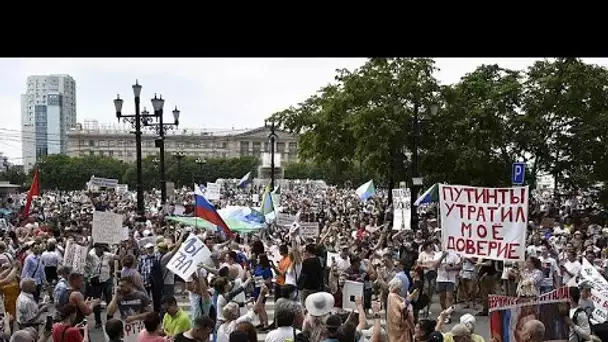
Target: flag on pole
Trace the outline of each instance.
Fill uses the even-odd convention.
[[[270,186],[271,185],[267,185],[267,186],[262,197],[262,201],[261,205],[260,210],[264,215],[274,212],[274,206],[271,195]]]
[[[272,192],[272,194],[276,194],[280,195],[281,194],[281,190],[280,183],[279,186],[278,184]]]
[[[22,213],[22,216],[25,217],[29,216],[32,200],[34,196],[40,196],[40,190],[39,177],[37,168],[34,169],[34,170],[32,182],[27,197],[25,206]]]
[[[365,183],[358,188],[356,189],[356,193],[361,200],[365,201],[373,195],[375,194],[376,190],[374,185],[373,180],[371,180],[366,183]]]
[[[252,179],[251,176],[251,172],[248,172],[246,175],[241,178],[239,182],[237,187],[239,188],[243,188],[250,184]]]
[[[437,202],[439,201],[439,195],[438,191],[439,189],[436,183],[434,185],[425,191],[414,203],[415,206],[418,206],[422,204],[427,204]]]
[[[217,226],[219,233],[224,234],[228,238],[232,237],[232,232],[228,226],[224,221],[215,208],[215,206],[208,201],[204,196],[200,190],[199,186],[195,184],[194,188],[195,190],[194,197],[195,199],[194,216],[201,218]]]

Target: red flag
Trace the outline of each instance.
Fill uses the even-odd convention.
[[[32,183],[28,193],[25,206],[22,213],[22,216],[25,217],[29,216],[31,204],[34,195],[35,196],[40,196],[40,189],[38,173],[37,167],[34,171]]]

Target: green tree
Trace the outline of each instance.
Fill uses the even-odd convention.
[[[64,155],[50,155],[40,159],[37,166],[38,167],[41,186],[44,189],[73,190],[83,189],[92,176],[122,180],[121,179],[128,165],[119,160],[108,157],[98,156],[75,157],[71,158]],[[29,173],[31,179],[33,171]]]
[[[321,165],[331,165],[335,173],[342,174],[342,181],[346,181],[349,173],[358,166],[377,183],[383,183],[390,188],[401,179],[407,179],[404,165],[406,161],[404,151],[411,140],[411,120],[415,112],[422,113],[428,111],[429,106],[437,100],[439,87],[433,75],[435,69],[433,60],[426,58],[372,58],[362,67],[351,72],[345,69],[338,71],[337,82],[321,89],[318,95],[314,95],[296,107],[291,107],[281,112],[273,114],[272,119],[290,131],[299,133],[299,155],[302,160],[315,162]]]
[[[28,178],[21,167],[12,165],[14,166],[9,166],[8,170],[2,171],[0,173],[0,180],[7,181],[12,184],[18,185],[25,186],[28,181]]]

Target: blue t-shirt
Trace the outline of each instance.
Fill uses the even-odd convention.
[[[270,268],[266,267],[265,268],[259,265],[257,265],[254,270],[253,277],[261,277],[265,280],[271,279],[273,276],[272,272]],[[253,294],[255,299],[257,299],[260,293],[260,287],[256,286]]]

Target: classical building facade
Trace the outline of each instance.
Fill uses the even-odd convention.
[[[165,139],[165,152],[167,156],[175,152],[181,151],[187,156],[205,158],[228,158],[246,156],[255,156],[259,158],[266,152],[270,152],[269,129],[262,127],[252,129],[206,130],[182,129],[167,131]],[[130,128],[119,126],[102,126],[93,121],[87,121],[68,132],[68,143],[67,154],[71,157],[93,155],[100,155],[112,157],[129,163],[136,162],[135,135],[130,133]],[[278,137],[275,143],[275,154],[281,154],[282,163],[296,161],[298,147],[296,137],[287,132],[275,130]],[[158,154],[158,150],[155,146],[156,134],[145,130],[142,135],[142,156],[145,157]]]

